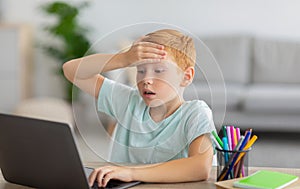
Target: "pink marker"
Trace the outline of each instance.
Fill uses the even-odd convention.
[[[234,126],[230,126],[231,142],[232,148],[231,146],[232,150],[235,148],[234,132]]]
[[[228,144],[229,150],[233,150],[232,147],[232,142],[230,128],[232,126],[227,126],[226,129],[227,134]]]
[[[240,138],[240,128],[237,127],[236,129],[237,139],[239,142]]]

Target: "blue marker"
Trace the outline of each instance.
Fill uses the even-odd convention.
[[[231,172],[231,170],[232,170],[237,159],[238,159],[239,153],[236,153],[233,159],[230,163],[229,169],[228,170],[224,178],[228,178],[228,177]],[[243,150],[246,145],[248,142],[249,138],[251,134],[251,132],[247,132],[247,133],[239,149],[239,150]]]
[[[247,144],[251,134],[251,132],[247,132],[245,137],[239,149],[239,150],[243,150],[246,144]]]
[[[223,149],[226,151],[228,151],[229,150],[227,137],[223,137],[222,139],[223,145]],[[225,164],[227,164],[229,157],[228,158],[228,154],[229,153],[225,152],[224,156],[225,160]]]

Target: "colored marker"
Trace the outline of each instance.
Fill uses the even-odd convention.
[[[221,148],[219,149],[223,149],[223,143],[217,134],[215,130],[213,130],[212,133],[214,137],[217,141],[217,142]]]
[[[217,141],[215,137],[212,137],[213,140],[218,149],[222,150],[223,149],[220,145],[218,141]]]
[[[251,133],[250,132],[246,132],[245,138],[244,139],[239,149],[239,150],[243,150],[247,143],[250,137]]]
[[[253,136],[249,141],[245,147],[244,146],[243,151],[246,151],[247,150],[254,144],[258,137],[255,135],[253,135]],[[245,152],[244,152],[240,153],[240,154],[235,163],[235,166],[239,160],[245,155]]]
[[[234,126],[230,126],[230,130],[231,142],[231,149],[233,150],[235,146],[234,132]]]
[[[241,136],[240,133],[240,128],[236,128],[237,141],[239,141]]]
[[[220,175],[218,179],[218,181],[220,181],[227,178],[231,172],[232,168],[238,163],[242,156],[243,157],[245,153],[246,152],[239,153],[237,152],[233,154],[228,163],[224,168]],[[253,144],[256,141],[257,137],[255,134],[251,139],[247,144],[247,145],[245,144],[249,137],[251,133],[249,132],[247,132],[247,134],[245,138],[242,143],[242,144],[239,149],[244,151],[249,149]]]
[[[226,132],[226,126],[223,126],[222,129],[223,133],[223,137],[227,137],[227,132],[226,134],[227,130]]]
[[[235,147],[234,151],[238,151],[243,142],[243,141],[245,137],[243,136],[241,136],[240,141],[239,139],[238,143]]]
[[[223,149],[226,151],[228,151],[229,150],[228,145],[227,137],[223,137],[222,139],[223,143]],[[228,158],[228,154],[229,153],[225,152],[224,156],[225,160],[225,165],[228,161],[229,157]]]
[[[219,176],[218,175],[217,181],[221,181],[227,178],[229,174],[226,173],[230,173],[228,171],[234,159],[238,154],[238,152],[237,152],[233,154],[225,165]],[[227,138],[223,137],[224,138],[225,138],[226,141],[227,139]]]
[[[237,132],[235,127],[233,131],[234,131],[234,147],[237,145],[238,141],[237,136]]]
[[[229,149],[230,150],[232,150],[231,138],[230,127],[231,126],[227,126],[226,128],[227,134],[227,138]]]

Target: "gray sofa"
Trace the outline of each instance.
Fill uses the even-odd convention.
[[[231,36],[222,36],[200,37],[204,44],[196,42],[197,54],[197,62],[195,78],[192,85],[187,88],[184,95],[186,100],[196,98],[205,100],[213,110],[214,118],[217,128],[223,125],[233,125],[241,127],[243,129],[251,127],[257,131],[273,131],[300,132],[300,43],[292,40],[274,39],[258,37],[238,35]]]

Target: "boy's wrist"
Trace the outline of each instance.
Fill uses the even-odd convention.
[[[124,68],[129,66],[130,64],[130,63],[127,57],[126,52],[121,52],[123,53],[119,53],[118,55],[120,59],[121,66]]]
[[[131,175],[131,179],[132,181],[136,181],[140,179],[141,178],[138,178],[137,174],[138,176],[137,170],[138,172],[138,168],[132,167],[130,169]]]
[[[124,53],[117,53],[119,54],[114,54],[107,63],[109,65],[107,69],[109,69],[104,71],[107,71],[115,69],[123,68],[128,66],[127,60],[126,59],[126,55],[125,57]]]

